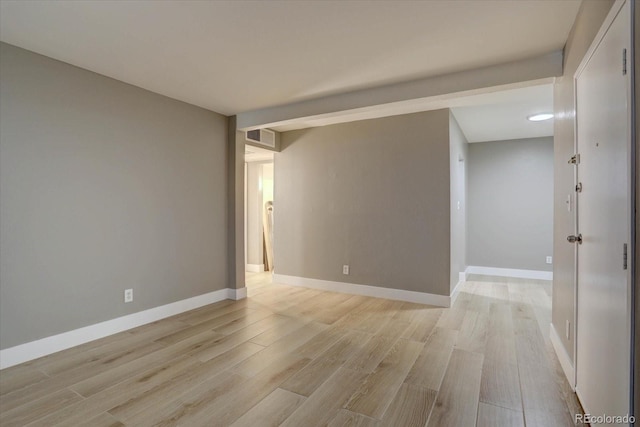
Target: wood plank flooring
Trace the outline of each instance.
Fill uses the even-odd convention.
[[[240,301],[224,301],[0,371],[0,426],[14,426],[306,426],[463,426],[571,426],[579,406],[567,383],[547,337],[551,304],[551,282],[476,276],[464,284],[455,305],[451,309],[271,284],[269,274],[252,274],[247,277],[248,298]]]

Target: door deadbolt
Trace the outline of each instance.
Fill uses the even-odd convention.
[[[575,243],[582,244],[582,235],[580,234],[576,235],[578,236],[573,235],[569,235],[567,238],[567,241],[571,243]]]

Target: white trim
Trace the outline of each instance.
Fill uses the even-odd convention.
[[[467,269],[464,270],[466,271],[460,272],[459,273],[459,282],[466,282],[467,280]],[[456,286],[457,288],[457,285]]]
[[[450,307],[451,303],[451,296],[441,295],[412,291],[357,284],[330,281],[301,277],[277,274],[273,274],[273,282],[292,286],[296,286],[317,289],[328,291],[359,295],[419,303],[444,307]]]
[[[220,290],[131,314],[55,335],[9,348],[0,351],[0,369],[6,368],[95,340],[146,324],[203,306],[227,299],[234,299],[243,289],[246,296],[246,288],[236,289],[225,288]]]
[[[553,280],[553,272],[549,271],[528,270],[514,269],[501,268],[477,266],[468,266],[466,270],[466,274],[474,274],[507,277],[530,279],[547,280]]]
[[[453,306],[459,294],[461,287],[461,283],[462,283],[466,280],[462,280],[458,282],[451,293],[450,302],[450,307]]]
[[[575,391],[575,372],[573,364],[570,357],[565,348],[562,344],[560,337],[557,332],[553,324],[550,324],[550,332],[549,337],[556,355],[557,355],[558,359],[568,381],[571,389]]]
[[[453,306],[459,294],[461,287],[462,283],[467,281],[467,270],[466,268],[464,272],[459,272],[459,280],[455,287],[454,288],[451,293],[450,302],[450,306]]]
[[[235,289],[228,289],[229,293],[229,295],[228,299],[237,300],[243,299],[247,298],[247,290],[246,286],[241,288]]]
[[[245,266],[245,271],[250,272],[256,273],[260,273],[264,272],[264,264],[248,264],[248,262]]]

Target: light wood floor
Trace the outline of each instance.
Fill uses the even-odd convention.
[[[445,309],[409,303],[268,284],[269,274],[248,277],[249,298],[239,301],[224,301],[1,371],[0,376],[0,426],[139,426],[164,425],[205,426],[431,426],[535,426],[548,427],[573,425],[571,413],[579,410],[548,341],[551,283],[478,277],[465,284],[453,308]]]

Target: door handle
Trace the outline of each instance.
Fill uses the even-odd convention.
[[[571,235],[567,236],[567,241],[571,243],[575,243],[582,244],[583,239],[581,234],[576,235]]]

